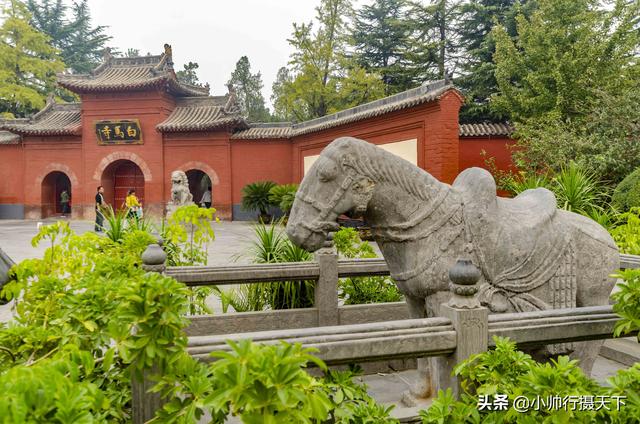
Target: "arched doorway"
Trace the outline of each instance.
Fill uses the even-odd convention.
[[[193,196],[193,202],[199,205],[203,196],[207,189],[212,188],[212,183],[210,177],[204,172],[195,168],[190,170],[186,171],[190,191]],[[212,194],[212,201],[213,199],[213,192]]]
[[[144,206],[144,176],[139,166],[130,160],[122,159],[114,162],[107,166],[103,172],[101,180],[101,184],[105,190],[104,197],[106,202],[116,209],[121,209],[124,204],[128,191],[133,188],[136,192],[136,196]]]
[[[63,206],[61,202],[62,192],[66,191],[70,201],[72,196],[71,187],[71,183],[69,178],[65,173],[58,171],[53,171],[46,175],[41,184],[41,194],[42,216],[44,218],[51,216],[63,214]],[[69,203],[69,208],[70,208],[71,203]],[[68,214],[70,214],[70,209],[69,209]]]

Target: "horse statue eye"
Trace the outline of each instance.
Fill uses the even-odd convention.
[[[322,167],[318,169],[318,173],[317,173],[319,180],[323,182],[327,182],[331,181],[336,178],[337,174],[337,168],[335,163],[331,162]]]

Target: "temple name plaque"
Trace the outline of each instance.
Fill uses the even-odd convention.
[[[141,129],[139,119],[131,119],[129,120],[106,120],[96,121],[95,125],[95,129],[98,141],[98,144],[104,145],[119,144],[143,144]]]

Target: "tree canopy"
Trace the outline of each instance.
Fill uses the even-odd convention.
[[[349,38],[347,20],[352,14],[352,3],[347,0],[322,0],[316,10],[315,22],[294,25],[292,36],[288,41],[294,50],[289,63],[290,67],[285,79],[285,72],[279,72],[279,76],[274,106],[280,118],[297,121],[301,121],[315,118],[382,97],[384,93],[384,86],[379,76],[370,73],[360,66],[355,58],[347,53]]]
[[[242,56],[237,62],[234,70],[228,82],[235,87],[238,98],[238,103],[243,114],[249,121],[256,122],[264,122],[270,120],[269,110],[265,107],[265,101],[261,91],[263,87],[262,78],[260,72],[253,74],[251,71],[251,66],[247,56]]]
[[[88,0],[74,1],[69,9],[64,0],[28,0],[27,6],[32,15],[31,23],[35,28],[49,36],[51,45],[60,51],[61,56],[67,68],[76,73],[89,73],[99,62],[106,44],[111,38],[106,32],[106,26],[92,26]]]
[[[15,0],[11,0],[6,3],[2,11],[4,20],[0,29],[0,113],[6,116],[24,116],[40,109],[44,106],[47,94],[53,92],[56,82],[56,73],[64,70],[64,64],[60,59],[57,49],[51,45],[50,38],[45,34],[37,30],[30,24],[31,16],[25,4]]]

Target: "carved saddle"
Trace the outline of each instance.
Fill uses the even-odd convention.
[[[555,195],[549,190],[542,188],[528,190],[512,199],[497,197],[495,181],[488,171],[478,168],[471,168],[462,172],[453,183],[453,188],[461,194],[466,235],[483,276],[479,293],[481,302],[495,312],[518,312],[557,308],[575,307],[576,284],[574,268],[575,260],[571,244],[572,232],[557,209]],[[547,283],[549,287],[537,290]]]

